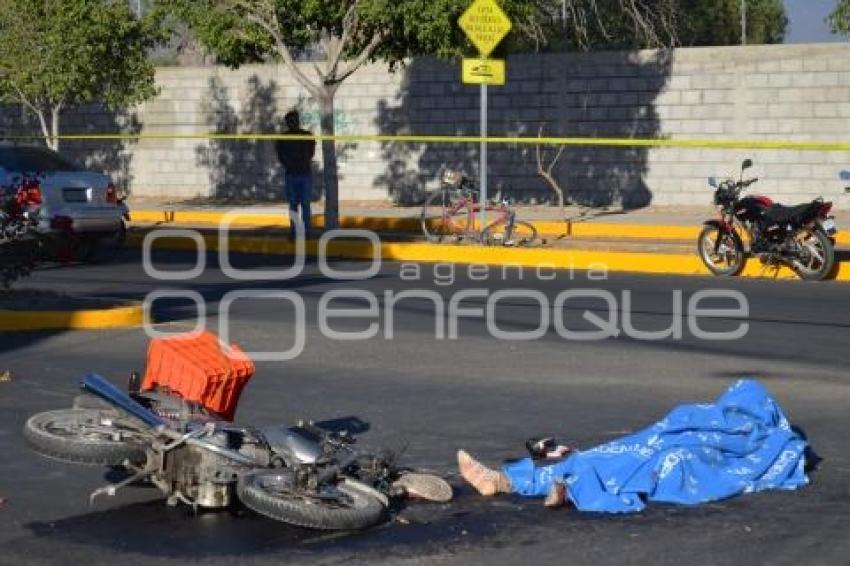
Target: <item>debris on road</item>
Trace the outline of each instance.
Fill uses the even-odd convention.
[[[13,381],[12,380],[12,376],[10,370],[5,370],[2,372],[0,372],[0,383],[4,383]],[[2,502],[1,498],[0,502]]]

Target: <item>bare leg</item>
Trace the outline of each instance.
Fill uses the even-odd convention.
[[[507,476],[502,472],[488,468],[476,460],[462,449],[457,452],[458,465],[461,476],[482,495],[487,496],[491,496],[500,493],[510,493],[511,489],[510,482]]]

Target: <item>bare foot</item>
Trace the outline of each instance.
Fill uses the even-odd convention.
[[[506,475],[498,471],[487,468],[463,450],[459,450],[457,454],[458,465],[461,476],[483,496],[491,496],[497,493],[506,493],[510,492],[510,483]]]

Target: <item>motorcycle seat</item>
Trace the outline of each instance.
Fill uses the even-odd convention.
[[[775,204],[766,210],[765,219],[771,222],[780,223],[796,223],[808,220],[815,216],[820,208],[821,202],[817,200],[792,206],[786,206],[779,204]]]

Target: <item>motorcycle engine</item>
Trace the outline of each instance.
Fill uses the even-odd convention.
[[[228,506],[231,501],[233,486],[237,476],[231,461],[208,450],[190,445],[184,445],[167,453],[162,473],[171,493],[180,496],[201,507],[208,508],[220,508]],[[231,434],[225,431],[219,431],[214,435],[203,439],[224,448],[235,449],[234,442]]]
[[[750,226],[752,241],[751,247],[753,252],[758,253],[773,253],[777,254],[787,251],[789,231],[779,224],[774,222],[772,224],[762,220],[758,222],[753,222]]]

